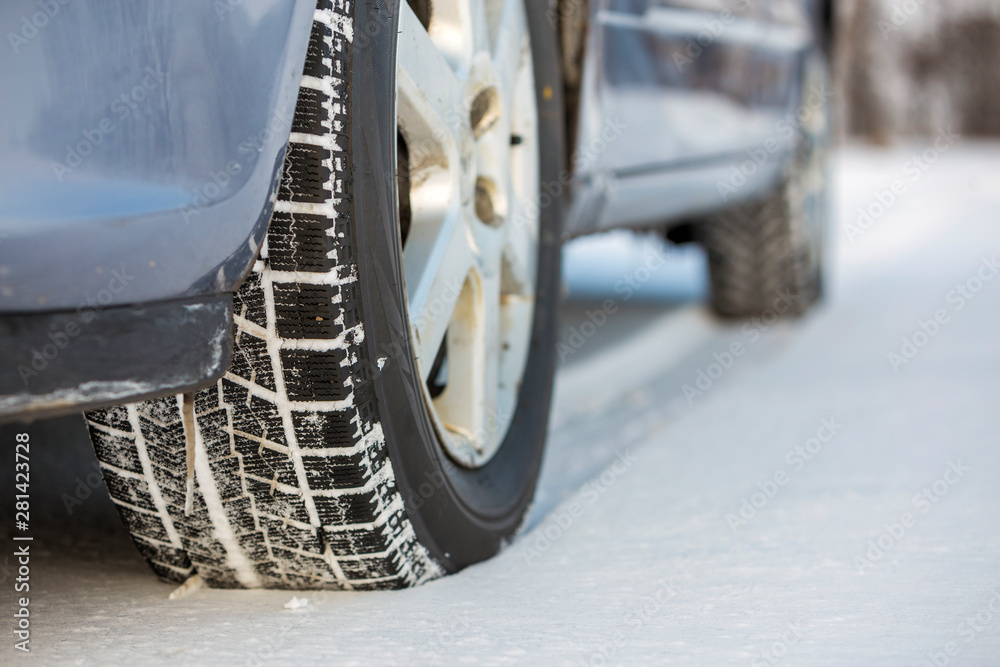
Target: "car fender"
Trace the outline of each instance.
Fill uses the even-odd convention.
[[[142,3],[119,0],[10,0],[0,5],[0,87],[6,98],[0,108],[0,314],[75,310],[88,304],[106,307],[217,295],[234,291],[254,262],[270,218],[292,122],[315,10],[315,0],[182,0]]]

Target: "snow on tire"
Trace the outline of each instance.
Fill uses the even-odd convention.
[[[160,576],[180,582],[194,570],[212,587],[333,588],[390,588],[416,584],[442,572],[417,542],[405,514],[375,411],[353,288],[357,273],[348,225],[337,223],[351,214],[339,205],[350,197],[349,156],[336,147],[350,144],[345,132],[348,78],[344,75],[349,44],[343,29],[350,25],[349,3],[322,3],[313,26],[309,60],[292,130],[304,141],[290,143],[273,220],[259,260],[236,296],[235,352],[231,370],[215,385],[196,394],[195,409],[200,441],[196,457],[197,484],[193,516],[185,516],[185,440],[178,399],[168,398],[88,414],[88,424],[113,497],[141,552]],[[114,465],[131,450],[138,452],[128,469]]]
[[[369,590],[413,586],[492,555],[512,536],[530,502],[541,459],[553,375],[559,267],[559,204],[541,212],[536,303],[522,392],[506,437],[490,460],[470,468],[451,461],[435,432],[416,368],[406,317],[399,216],[395,200],[395,141],[371,141],[395,131],[391,90],[375,84],[394,81],[395,8],[373,0],[319,0],[274,214],[258,260],[234,298],[234,352],[230,370],[217,383],[194,394],[193,490],[189,496],[183,396],[170,397],[86,413],[87,423],[110,493],[139,550],[160,577],[179,582],[196,573],[211,587]],[[540,177],[554,177],[561,168],[559,113],[549,113]],[[533,63],[543,65],[538,86],[558,90],[552,41],[544,37]],[[355,47],[353,26],[357,23],[383,26]],[[533,41],[545,14],[531,8]],[[562,102],[556,96],[544,102],[554,109]]]

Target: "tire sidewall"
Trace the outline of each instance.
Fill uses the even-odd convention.
[[[395,153],[396,40],[400,0],[358,0],[355,7],[355,34],[365,37],[354,41],[352,60],[350,159],[353,163],[355,242],[358,253],[358,283],[367,352],[374,385],[379,415],[396,481],[417,537],[445,569],[451,572],[494,555],[519,526],[532,497],[541,462],[554,374],[563,197],[550,193],[547,206],[540,207],[539,262],[536,303],[530,351],[514,418],[499,452],[485,465],[472,471],[456,465],[447,457],[431,423],[411,345],[403,273],[396,184]],[[563,118],[554,35],[541,3],[525,2],[532,43],[539,114],[540,176],[550,191],[565,180]]]
[[[808,244],[810,262],[809,266],[816,298],[821,298],[825,284],[824,274],[830,249],[830,202],[829,198],[830,182],[829,153],[832,134],[832,110],[825,98],[819,112],[825,116],[823,131],[817,134],[801,128],[800,146],[791,166],[793,173],[787,178],[796,180],[816,160],[814,167],[824,172],[820,187],[814,191],[803,185],[800,189],[804,219],[797,222],[803,225]],[[801,61],[800,104],[804,106],[817,85],[824,93],[831,82],[828,57],[820,47],[808,50]]]

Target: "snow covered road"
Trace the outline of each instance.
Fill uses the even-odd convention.
[[[680,251],[665,266],[638,271],[662,246],[621,237],[579,242],[566,255],[569,296],[550,444],[535,505],[522,534],[497,558],[417,589],[387,593],[307,593],[308,605],[284,610],[289,592],[202,590],[176,601],[145,567],[116,520],[102,484],[87,482],[93,460],[77,419],[34,424],[36,533],[32,564],[32,654],[16,659],[41,664],[357,664],[1000,665],[1000,228],[1000,145],[959,145],[914,177],[907,160],[926,147],[916,144],[892,150],[849,148],[837,157],[838,245],[829,300],[802,322],[720,324],[697,303],[704,293],[699,254]],[[13,543],[6,535],[0,565],[5,636],[0,663],[13,664]],[[2,442],[12,441],[14,428],[2,428]],[[630,298],[618,283],[637,284]]]

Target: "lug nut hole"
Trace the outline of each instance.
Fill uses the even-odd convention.
[[[482,176],[477,178],[476,184],[475,201],[475,208],[477,216],[484,224],[495,225],[500,222],[500,218],[497,213],[495,200],[497,196],[497,189],[495,183],[490,179]]]
[[[470,122],[474,135],[477,139],[490,130],[500,118],[500,104],[499,95],[495,87],[488,87],[479,92],[473,100],[470,110]]]

